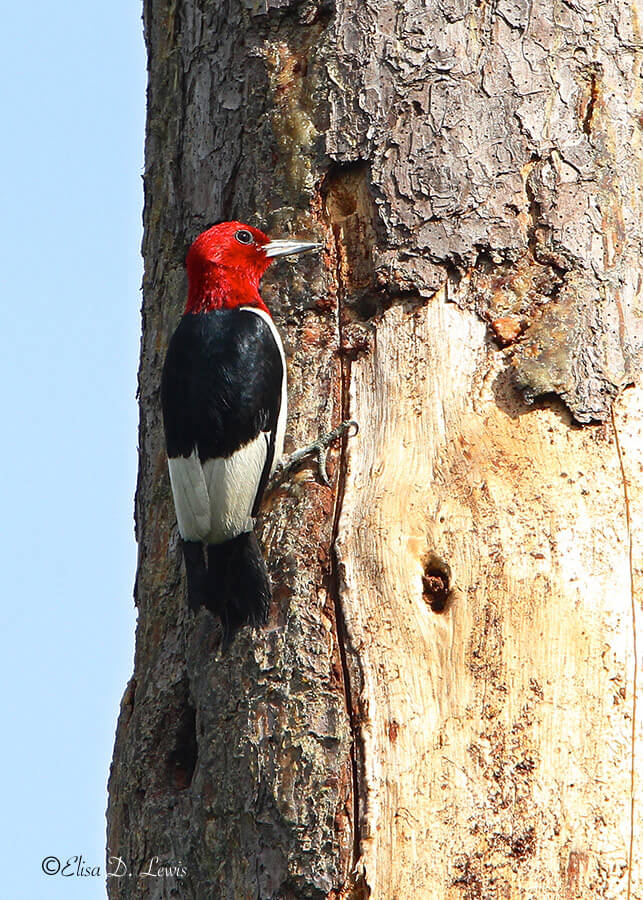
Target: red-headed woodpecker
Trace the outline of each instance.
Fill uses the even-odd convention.
[[[170,341],[162,375],[161,394],[170,479],[186,567],[189,605],[195,611],[203,604],[222,619],[225,647],[230,643],[236,630],[246,623],[261,624],[266,621],[271,595],[269,578],[253,527],[264,490],[282,455],[287,411],[286,365],[281,339],[259,292],[260,279],[274,259],[321,248],[321,244],[292,240],[271,240],[258,229],[236,222],[225,222],[206,230],[194,241],[187,255],[188,297],[184,314]]]

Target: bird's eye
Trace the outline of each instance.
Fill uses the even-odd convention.
[[[247,245],[253,243],[253,237],[250,231],[244,229],[236,231],[235,236],[236,240],[242,244]]]

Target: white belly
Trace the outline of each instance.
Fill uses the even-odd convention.
[[[282,457],[287,418],[287,372],[285,355],[281,338],[272,318],[269,314],[260,309],[252,307],[241,307],[244,309],[252,312],[259,316],[267,323],[270,328],[280,353],[283,372],[281,390],[281,402],[276,431],[274,456],[271,468],[271,474],[273,473]]]

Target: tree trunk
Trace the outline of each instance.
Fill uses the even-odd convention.
[[[638,356],[634,338],[638,278],[634,14],[625,1],[417,0],[244,0],[145,0],[145,28],[149,57],[139,484],[136,497],[138,622],[134,674],[123,699],[109,788],[108,848],[132,874],[107,879],[111,898],[382,900],[409,898],[643,898],[640,785],[636,766],[642,742],[636,584],[640,577],[641,394],[632,385]],[[206,611],[189,614],[159,419],[159,378],[165,347],[185,303],[185,247],[200,230],[220,218],[241,219],[278,236],[293,234],[325,240],[325,255],[274,266],[262,290],[287,346],[290,391],[289,450],[350,416],[359,422],[360,434],[329,453],[333,488],[320,485],[312,466],[270,492],[258,527],[276,590],[268,628],[242,631],[227,654],[219,654],[220,624]],[[181,865],[185,875],[142,875],[163,865]]]

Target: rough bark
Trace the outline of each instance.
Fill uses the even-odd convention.
[[[140,467],[136,501],[138,622],[134,674],[123,699],[110,780],[108,847],[135,875],[152,860],[185,865],[185,878],[109,878],[111,898],[313,899],[643,897],[636,759],[641,745],[636,586],[640,581],[640,392],[631,387],[640,353],[635,341],[639,224],[636,167],[635,17],[626,0],[604,2],[421,0],[305,0],[145,0],[149,77],[145,183],[144,290],[140,380]],[[284,336],[290,372],[290,450],[349,415],[360,423],[360,435],[331,453],[332,489],[319,485],[311,468],[271,492],[259,525],[276,592],[268,629],[242,632],[227,655],[218,653],[219,625],[206,611],[189,615],[162,442],[158,385],[165,348],[185,302],[184,252],[195,233],[217,219],[235,217],[278,236],[293,232],[325,240],[324,258],[278,264],[262,291]]]

